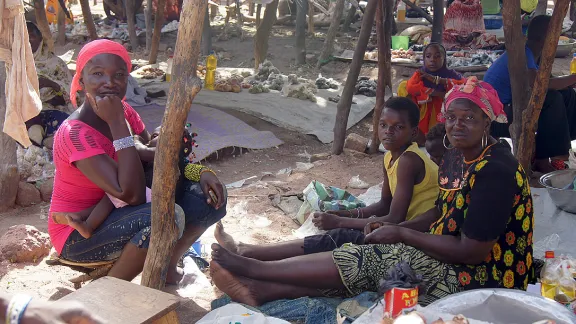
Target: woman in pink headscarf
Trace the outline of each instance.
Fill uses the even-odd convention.
[[[437,199],[437,208],[411,220],[397,225],[371,223],[366,226],[364,245],[345,244],[331,252],[302,255],[293,250],[291,256],[286,246],[277,246],[276,259],[269,249],[261,248],[261,256],[252,254],[251,258],[242,256],[242,248],[230,251],[219,245],[213,245],[211,272],[214,283],[235,301],[255,306],[275,299],[330,295],[351,296],[367,291],[378,291],[380,280],[399,263],[405,262],[415,274],[423,278],[424,286],[419,292],[419,302],[424,305],[456,292],[480,288],[501,288],[524,289],[533,277],[532,235],[533,229],[533,209],[528,179],[509,148],[489,136],[491,121],[502,122],[506,118],[495,90],[487,84],[470,78],[465,85],[455,86],[446,97],[446,107],[443,112],[446,119],[445,144],[448,150],[440,167],[442,189]]]
[[[144,143],[150,142],[151,137],[137,112],[124,101],[131,64],[130,57],[123,46],[109,40],[98,40],[89,43],[82,48],[77,59],[77,70],[72,82],[70,99],[76,107],[76,93],[82,91],[86,96],[85,102],[62,123],[55,136],[54,147],[54,161],[56,170],[48,228],[51,240],[60,257],[77,262],[91,262],[117,259],[108,275],[131,281],[142,270],[150,239],[151,206],[146,197],[146,181],[141,159],[145,150],[150,159],[150,150],[143,145],[136,145],[134,135],[138,135]],[[178,228],[182,234],[175,247],[166,278],[166,283],[177,283],[182,275],[176,265],[180,258],[209,225],[211,216],[223,217],[226,209],[214,210],[225,205],[221,184],[213,173],[201,169],[198,183],[185,185],[193,190],[184,189],[183,201],[190,202],[189,206],[176,207],[176,219]],[[92,212],[104,216],[89,237],[85,237],[72,227],[57,222],[54,214],[67,213],[76,217],[75,221],[85,221]],[[207,189],[213,190],[218,198],[218,205],[208,206]],[[112,202],[119,200],[128,205],[121,208],[115,208]]]

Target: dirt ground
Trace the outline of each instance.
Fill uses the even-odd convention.
[[[260,181],[266,172],[274,174],[285,168],[296,169],[296,162],[307,162],[310,154],[329,152],[331,147],[320,142],[314,137],[283,129],[255,117],[231,110],[224,110],[257,129],[271,131],[285,143],[277,148],[254,151],[227,150],[216,159],[209,159],[205,164],[215,170],[224,184],[256,176],[241,188],[229,190],[228,214],[223,221],[227,231],[238,241],[256,244],[265,244],[293,239],[292,232],[298,226],[282,211],[273,205],[269,195],[290,195],[300,193],[313,179],[345,189],[351,177],[356,176],[372,185],[379,183],[382,166],[382,155],[346,154],[333,156],[328,160],[316,162],[313,168],[304,172],[294,172],[290,175],[268,176]],[[66,267],[60,266],[50,267],[43,260],[35,264],[16,264],[0,263],[0,289],[10,292],[24,292],[41,299],[56,300],[74,291],[72,284],[67,280],[79,273]],[[314,79],[319,73],[343,81],[348,71],[348,63],[331,62],[319,71],[314,67],[315,59],[310,60],[311,65],[297,67],[294,63],[295,51],[294,47],[293,27],[276,27],[270,38],[269,58],[284,74],[295,73]],[[233,37],[225,41],[217,40],[223,26],[214,26],[213,46],[217,51],[226,52],[225,59],[219,60],[219,67],[253,67],[253,25],[245,24],[245,40]],[[0,237],[11,226],[18,224],[33,225],[42,231],[47,232],[47,214],[50,204],[41,204],[27,208],[19,208],[0,214]],[[210,302],[220,295],[216,288],[199,286],[192,297],[183,297],[178,313],[182,323],[194,323],[210,310]],[[323,43],[325,29],[317,29],[316,35],[307,39],[308,53],[317,54]],[[349,131],[367,136],[371,134],[371,114]],[[202,237],[206,258],[210,258],[210,244],[214,242],[212,227]],[[355,39],[353,33],[340,37],[339,46],[351,48]],[[70,41],[66,46],[57,48],[57,53],[61,54],[71,49],[78,50],[82,45]],[[372,77],[377,76],[373,65],[365,65],[361,74]],[[133,52],[133,59],[146,58],[142,50]],[[166,291],[177,294],[176,287],[167,287]],[[159,60],[166,60],[168,54],[161,52]],[[364,190],[350,189],[355,194],[361,194]],[[79,9],[75,6],[72,11],[79,17]],[[167,37],[167,41],[174,41],[176,37]],[[139,283],[139,277],[133,281]],[[167,45],[173,48],[173,43]]]

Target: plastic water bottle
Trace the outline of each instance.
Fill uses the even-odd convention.
[[[173,56],[171,55],[168,60],[167,63],[166,80],[168,82],[170,82],[172,78],[173,59]]]
[[[397,9],[397,20],[400,22],[404,22],[406,17],[406,5],[402,1],[398,4]]]
[[[572,74],[576,74],[576,52],[573,56],[573,58],[570,64],[570,73]]]
[[[215,78],[215,74],[217,66],[217,58],[213,51],[211,51],[211,54],[207,57],[206,62],[206,72],[204,88],[211,90],[214,90]]]

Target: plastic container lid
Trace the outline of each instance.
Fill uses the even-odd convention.
[[[555,254],[554,251],[546,251],[545,253],[545,257],[546,259],[550,259],[555,258]]]

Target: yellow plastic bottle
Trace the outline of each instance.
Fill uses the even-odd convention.
[[[167,62],[166,79],[167,82],[170,82],[172,78],[173,60],[173,56],[169,56],[169,58]]]
[[[570,73],[572,74],[576,74],[576,52],[573,56],[573,58],[570,65]]]
[[[217,66],[217,58],[213,51],[211,51],[211,54],[207,57],[206,62],[206,73],[204,85],[205,89],[214,90],[215,78],[215,74]]]

